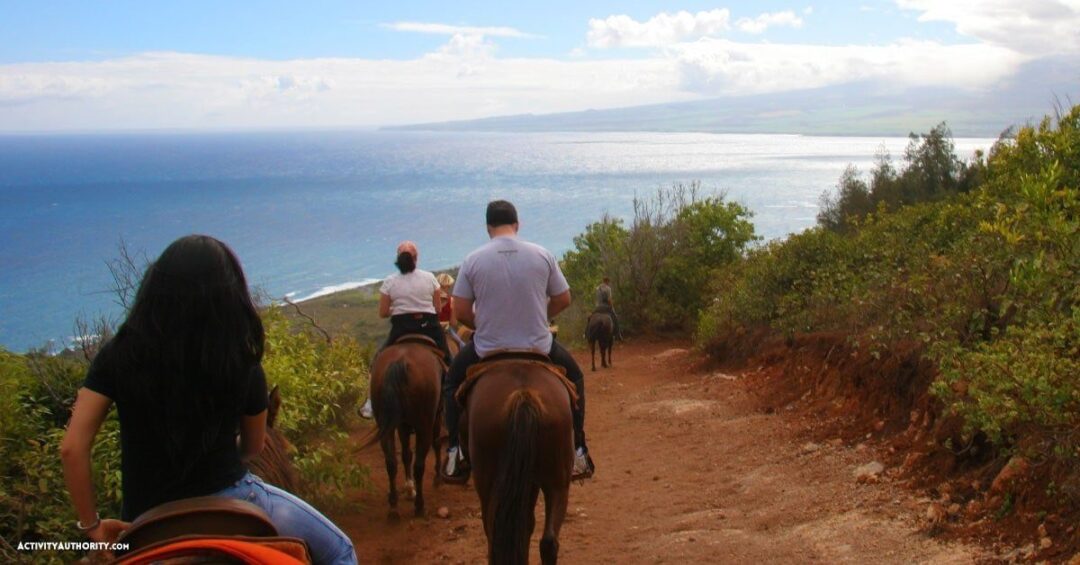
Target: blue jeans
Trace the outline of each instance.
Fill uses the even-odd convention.
[[[277,487],[263,482],[261,478],[251,472],[231,486],[219,491],[214,495],[248,501],[263,509],[282,536],[300,538],[307,543],[313,562],[318,565],[341,564],[357,564],[357,558],[351,541],[342,531],[327,518],[311,506],[299,498]]]

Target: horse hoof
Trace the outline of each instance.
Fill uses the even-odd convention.
[[[388,512],[387,519],[389,522],[394,523],[399,522],[401,518],[400,515],[396,509],[393,509]]]
[[[415,510],[414,514],[416,518],[421,518],[425,517],[426,513],[425,509],[422,507],[417,507]]]

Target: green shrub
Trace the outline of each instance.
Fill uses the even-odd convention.
[[[370,352],[348,337],[340,336],[330,342],[303,332],[293,331],[291,324],[279,307],[272,306],[263,312],[267,348],[263,363],[269,386],[279,386],[283,404],[277,425],[296,448],[293,458],[301,474],[302,494],[320,507],[339,506],[346,503],[344,494],[348,490],[366,484],[367,469],[344,455],[352,452],[347,430],[356,417],[356,409],[365,398],[368,379],[366,361]]]
[[[921,341],[941,372],[932,388],[954,413],[963,416],[969,432],[982,431],[1000,446],[1014,446],[1037,454],[1053,451],[1052,457],[1080,458],[1080,382],[1075,378],[1080,372],[1080,105],[1055,121],[1045,120],[1036,128],[1022,128],[1013,140],[999,140],[986,160],[958,170],[955,159],[943,155],[944,143],[909,147],[909,170],[897,174],[879,169],[873,191],[889,182],[907,183],[894,201],[917,203],[895,208],[884,198],[873,212],[845,217],[845,230],[829,224],[769,244],[732,263],[713,288],[713,302],[698,320],[697,340],[704,346],[759,327],[787,335],[816,331],[841,331],[850,335],[853,344],[880,355],[901,342]],[[859,187],[852,185],[846,194],[860,194]],[[862,182],[845,172],[850,183]]]
[[[59,455],[59,448],[74,394],[80,384],[86,365],[76,360],[37,353],[18,355],[0,349],[0,539],[0,557],[5,561],[29,560],[30,554],[18,554],[11,549],[20,541],[54,541],[79,539],[81,534],[73,527],[76,517],[68,496]],[[119,425],[113,413],[106,421],[95,445],[92,462],[100,512],[104,516],[118,516],[120,504]],[[78,557],[73,553],[39,553],[33,554],[33,561],[67,564]]]
[[[977,341],[940,342],[934,349],[942,368],[942,380],[934,389],[974,428],[981,429],[1000,442],[1018,441],[1037,451],[1052,445],[1058,456],[1080,457],[1080,438],[1074,433],[1080,420],[1080,347],[1080,105],[1058,119],[1056,125],[1046,118],[1037,128],[1021,128],[1014,142],[997,146],[989,161],[987,189],[979,195],[978,205],[988,211],[988,218],[979,225],[978,235],[988,249],[994,249],[1004,281],[997,296],[997,322]]]
[[[902,206],[937,200],[959,193],[966,192],[981,185],[985,175],[985,165],[981,151],[969,164],[957,158],[951,132],[945,123],[941,123],[925,135],[910,134],[904,157],[904,167],[899,171],[894,167],[888,153],[883,150],[877,155],[875,164],[870,173],[870,183],[864,181],[856,167],[849,165],[841,175],[835,192],[825,192],[821,198],[821,211],[818,216],[818,224],[830,230],[845,232],[857,226],[858,222],[870,214],[882,210],[895,210]]]
[[[585,317],[594,305],[593,290],[605,275],[611,277],[614,293],[613,300],[624,330],[647,327],[654,330],[683,330],[692,328],[699,312],[710,300],[710,282],[721,268],[741,258],[751,244],[759,239],[755,234],[749,210],[720,196],[698,198],[699,184],[695,182],[688,185],[676,184],[669,189],[660,189],[653,198],[635,200],[634,215],[628,228],[622,220],[608,217],[588,226],[585,232],[574,238],[574,248],[564,255],[562,266],[572,289],[578,294],[575,309],[561,320],[560,330],[574,338],[580,334]]]

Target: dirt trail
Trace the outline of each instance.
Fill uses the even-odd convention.
[[[744,381],[737,376],[694,370],[696,359],[679,343],[630,341],[615,348],[615,368],[585,373],[589,400],[586,429],[599,473],[583,486],[572,486],[569,515],[562,531],[560,558],[564,563],[809,563],[912,563],[968,563],[989,557],[981,548],[937,541],[923,533],[921,521],[926,505],[890,482],[888,469],[877,484],[857,484],[852,472],[875,457],[870,449],[807,442],[802,433],[806,423],[787,413],[765,414]],[[395,524],[387,520],[386,477],[380,454],[373,448],[359,457],[372,468],[375,490],[363,495],[363,507],[354,513],[334,516],[355,542],[362,563],[477,563],[485,559],[485,543],[477,498],[471,486],[427,487],[429,513],[427,518],[411,519],[411,501],[401,506],[403,519]],[[440,505],[450,508],[449,520],[434,516]],[[587,354],[578,353],[579,362],[588,370]],[[531,559],[539,561],[535,535]]]

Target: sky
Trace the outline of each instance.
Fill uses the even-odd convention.
[[[0,0],[0,132],[146,130],[161,129],[210,130],[368,127],[530,113],[537,114],[763,94],[853,84],[900,92],[925,87],[966,92],[1004,88],[1025,68],[1046,59],[1080,60],[1080,0],[919,0],[699,2],[598,1],[492,2],[467,1],[365,2],[261,2],[102,0],[97,2]]]

